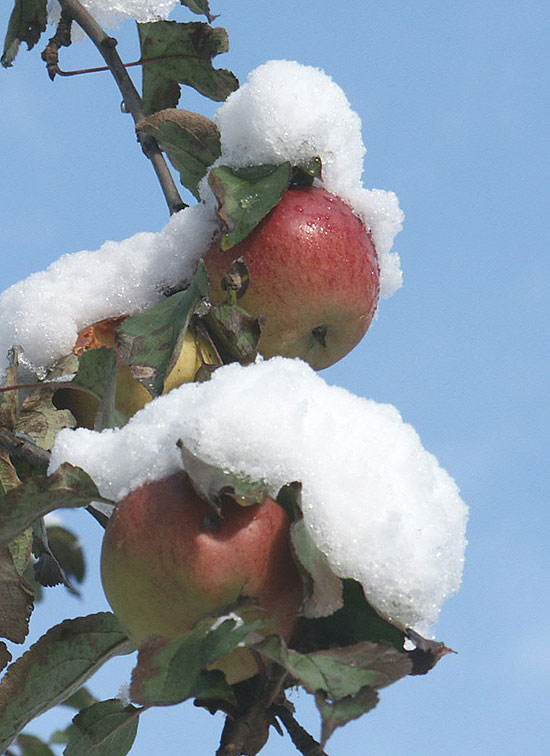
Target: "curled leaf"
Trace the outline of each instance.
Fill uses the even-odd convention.
[[[133,376],[142,383],[154,397],[162,393],[166,379],[175,363],[191,318],[208,292],[208,275],[203,264],[200,264],[190,285],[184,290],[171,295],[160,304],[127,319],[118,331],[120,357],[123,362],[131,367]]]
[[[208,168],[221,155],[221,147],[219,130],[214,122],[200,114],[181,109],[169,108],[152,114],[137,125],[137,130],[153,136],[161,147],[167,154],[172,164],[180,174],[181,183],[199,199],[198,186],[202,178],[206,175]]]
[[[45,31],[47,22],[47,0],[16,0],[10,17],[1,60],[2,66],[7,67],[12,66],[22,42],[26,43],[29,51],[37,43],[41,35]]]
[[[292,165],[286,162],[280,165],[260,165],[243,168],[233,168],[229,166],[217,166],[210,171],[209,183],[218,201],[218,215],[224,227],[220,246],[224,250],[229,249],[244,239],[279,202],[289,186],[292,178]]]

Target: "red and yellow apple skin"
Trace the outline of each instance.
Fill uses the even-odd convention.
[[[288,639],[292,633],[303,598],[301,579],[291,552],[288,516],[278,503],[270,499],[249,507],[243,507],[232,501],[223,505],[223,519],[217,519],[211,505],[196,494],[186,473],[179,473],[159,482],[147,484],[132,493],[116,507],[107,527],[102,548],[101,571],[104,590],[111,607],[138,648],[150,635],[172,639],[191,629],[200,618],[227,613],[244,603],[247,618],[260,617],[266,621],[261,633],[267,635],[276,633]],[[256,660],[246,648],[238,648],[213,664],[224,671],[230,685],[258,673]]]
[[[217,240],[205,255],[205,263],[211,278],[212,299],[215,305],[225,301],[227,294],[220,283],[234,260],[242,256],[250,273],[250,286],[238,303],[255,317],[264,315],[268,318],[259,343],[260,353],[266,357],[279,356],[304,358],[314,369],[322,369],[338,361],[356,346],[367,331],[377,307],[379,295],[379,266],[374,244],[368,231],[343,200],[318,187],[296,187],[288,190],[280,202],[243,241],[228,250],[222,250]]]

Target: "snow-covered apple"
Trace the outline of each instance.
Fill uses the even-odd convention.
[[[160,481],[149,483],[134,491],[117,506],[105,533],[101,561],[103,587],[114,612],[138,647],[150,636],[174,638],[191,629],[199,619],[244,609],[247,618],[259,617],[265,620],[262,633],[280,635],[288,639],[292,633],[302,600],[301,579],[292,555],[289,537],[289,518],[281,506],[269,497],[251,506],[244,507],[231,500],[223,501],[220,517],[211,504],[196,494],[186,473],[181,472]],[[253,656],[246,648],[239,648],[219,660],[214,666],[223,670],[231,684],[256,674],[258,670]]]
[[[208,250],[205,261],[211,280],[213,302],[218,305],[228,297],[221,284],[229,266],[242,256],[250,274],[250,286],[238,303],[254,316],[266,315],[267,319],[259,344],[260,351],[266,358],[277,355],[302,358],[316,369],[325,368],[341,359],[359,343],[371,323],[379,298],[379,268],[376,250],[368,230],[343,200],[321,188],[300,186],[289,189],[278,204],[243,241],[227,250],[222,250],[218,240]]]

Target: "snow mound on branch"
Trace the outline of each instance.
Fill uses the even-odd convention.
[[[66,461],[88,470],[103,495],[119,500],[146,482],[163,479],[183,468],[182,454],[175,444],[181,438],[188,470],[197,488],[207,494],[227,483],[263,491],[273,496],[288,482],[303,482],[302,506],[306,525],[319,548],[325,553],[335,574],[360,580],[369,601],[389,619],[425,633],[437,619],[442,604],[460,585],[464,556],[467,509],[452,478],[423,447],[414,427],[404,422],[395,407],[359,397],[327,383],[302,361],[275,358],[246,367],[234,364],[218,369],[209,382],[185,385],[148,404],[122,428],[99,433],[84,429],[60,431],[52,453],[51,472]]]
[[[120,242],[108,241],[95,251],[82,251],[62,256],[45,270],[34,274],[9,288],[0,295],[0,375],[5,369],[8,350],[14,345],[22,347],[25,361],[38,373],[64,355],[71,352],[80,329],[98,320],[123,314],[134,314],[163,300],[163,290],[176,284],[186,285],[194,274],[197,262],[207,249],[217,225],[213,211],[202,204],[185,209],[174,215],[160,232],[142,232]]]
[[[98,23],[108,28],[115,28],[126,19],[131,18],[139,22],[150,22],[167,19],[174,8],[180,4],[178,0],[80,0],[81,4],[88,10]],[[59,3],[55,0],[50,0],[48,7],[48,19],[51,24],[56,24],[60,17],[61,9]]]
[[[323,183],[327,190],[343,198],[370,229],[378,252],[381,271],[381,297],[391,296],[403,283],[398,254],[390,253],[395,236],[402,228],[404,217],[395,194],[387,191],[365,189],[362,184],[363,160],[366,150],[361,134],[361,120],[351,107],[342,89],[322,70],[293,61],[272,60],[250,72],[247,82],[231,94],[214,116],[221,133],[222,155],[217,163],[240,167],[264,163],[290,162],[294,165],[306,162],[317,155],[322,161]]]

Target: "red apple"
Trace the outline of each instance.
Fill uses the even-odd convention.
[[[187,475],[181,472],[159,482],[147,484],[132,493],[118,505],[108,524],[102,548],[101,568],[104,590],[113,610],[137,646],[153,634],[172,639],[188,630],[201,618],[230,612],[241,604],[259,608],[251,613],[265,618],[264,634],[276,633],[288,639],[292,633],[302,600],[302,583],[291,552],[288,516],[278,503],[269,498],[246,508],[232,501],[223,503],[222,517],[218,519],[212,506],[196,494]],[[223,670],[231,684],[256,674],[258,670],[253,656],[246,648],[239,648],[213,665]]]
[[[338,361],[359,343],[369,326],[376,309],[379,296],[379,268],[376,251],[370,233],[343,200],[320,187],[296,187],[288,190],[280,202],[242,242],[224,252],[216,241],[204,258],[211,279],[213,303],[220,304],[227,296],[220,283],[232,262],[242,256],[250,273],[250,286],[238,303],[254,316],[264,315],[268,318],[259,345],[261,354],[268,358],[277,355],[302,358],[316,369],[322,369]]]

